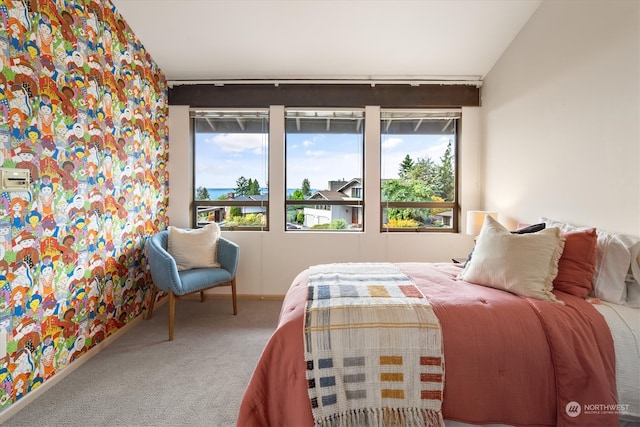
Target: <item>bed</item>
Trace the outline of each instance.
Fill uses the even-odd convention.
[[[604,288],[597,278],[613,279],[604,262],[609,257],[602,233],[546,220],[546,231],[515,236],[493,223],[484,225],[470,262],[463,268],[450,263],[344,263],[313,266],[301,272],[292,283],[284,299],[278,325],[261,356],[243,396],[237,426],[388,425],[395,421],[400,425],[526,425],[530,426],[615,425],[640,422],[640,316],[632,298],[634,291],[625,291],[624,301],[601,300]],[[367,300],[366,310],[372,310],[370,301],[389,300],[393,303],[376,308],[386,313],[400,301],[410,300],[411,310],[431,310],[437,320],[422,323],[436,323],[441,336],[436,353],[415,355],[416,360],[436,360],[440,350],[443,364],[429,367],[429,374],[410,367],[399,380],[406,382],[406,401],[410,395],[422,396],[412,389],[422,386],[423,403],[427,398],[430,410],[419,408],[424,417],[411,418],[417,412],[404,412],[399,416],[367,407],[367,411],[352,411],[350,405],[357,400],[331,401],[325,408],[317,403],[322,396],[321,380],[332,376],[316,376],[328,350],[336,360],[352,360],[352,351],[379,361],[379,348],[364,348],[356,329],[346,329],[345,336],[325,335],[316,342],[308,333],[319,329],[310,321],[317,309],[319,319],[326,317],[325,307],[340,304],[340,325],[367,317],[354,308],[354,295],[344,291],[352,284],[380,292],[376,284],[393,275],[409,282],[388,279],[391,289],[404,289],[398,295],[388,290],[386,297]],[[546,259],[540,253],[548,255],[553,285],[534,290],[518,288],[532,268],[505,268],[505,257],[526,257],[530,265]],[[397,381],[389,372],[375,373],[373,384],[359,385],[362,393],[377,396],[375,401],[386,408],[403,399],[390,395],[379,395],[380,382]],[[354,378],[346,364],[329,368],[339,381],[324,385],[337,395],[357,395],[347,377]],[[637,263],[636,240],[622,239],[629,261],[623,276],[624,287],[638,286],[630,264]],[[516,286],[505,290],[481,275],[495,275],[499,269],[499,282]],[[382,328],[363,327],[363,334],[379,333],[390,325],[386,319]],[[331,336],[333,348],[309,349]],[[410,383],[412,378],[437,378],[428,385]],[[400,333],[394,329],[384,340],[399,340]],[[406,361],[415,356],[413,350],[404,354]],[[332,319],[338,319],[335,307],[330,307]],[[587,254],[588,262],[575,255],[580,252]],[[547,250],[539,245],[555,241]],[[404,325],[420,323],[404,319]],[[407,334],[410,341],[419,334]],[[513,242],[526,250],[514,249]]]

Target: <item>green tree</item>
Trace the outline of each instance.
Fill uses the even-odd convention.
[[[246,195],[259,195],[260,193],[260,187],[259,183],[257,179],[253,180],[250,178],[248,182],[248,190],[247,188],[248,194]]]
[[[310,181],[306,178],[304,178],[302,182],[302,186],[301,190],[304,197],[309,197],[311,194]]]
[[[208,191],[207,188],[203,187],[198,187],[197,189],[196,200],[210,200],[210,196]]]
[[[438,169],[436,181],[433,186],[436,195],[447,201],[454,201],[454,188],[455,190],[454,175],[452,148],[452,143],[450,140],[447,147],[441,158],[441,163]]]
[[[236,180],[236,187],[235,192],[237,197],[244,196],[256,195],[260,194],[260,187],[259,183],[257,179],[255,180],[251,178],[247,179],[243,175]]]
[[[305,198],[305,196],[302,189],[297,189],[291,194],[290,199],[295,200],[304,200]]]
[[[347,228],[347,224],[345,220],[343,219],[335,219],[333,220],[332,220],[329,226],[329,229],[345,229]]]
[[[407,154],[401,163],[399,169],[399,175],[400,179],[405,179],[407,178],[409,173],[412,169],[414,165],[414,163],[410,156]]]
[[[431,201],[434,196],[434,192],[425,182],[418,180],[413,180],[405,181],[397,179],[394,179],[385,181],[382,187],[382,194],[383,200],[390,201],[413,201],[417,202],[424,201]],[[387,213],[388,219],[401,220],[407,220],[411,219],[423,223],[427,222],[430,214],[430,210],[426,208],[388,208]]]
[[[425,158],[418,158],[414,163],[412,167],[408,172],[406,178],[410,180],[417,180],[422,181],[430,185],[434,183],[436,179],[438,171],[437,167],[431,158],[427,157]]]
[[[245,196],[248,195],[249,186],[249,182],[243,175],[236,180],[236,187],[235,192],[237,197]]]

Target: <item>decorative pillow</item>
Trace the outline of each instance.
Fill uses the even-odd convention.
[[[633,256],[639,242],[638,238],[617,233],[605,232],[598,231],[598,242],[596,271],[594,277],[594,294],[601,299],[618,304],[629,305],[628,287],[639,287],[640,275],[634,275],[633,271],[638,269],[638,258]],[[630,281],[626,281],[631,272]]]
[[[558,264],[564,245],[564,241],[558,228],[546,228],[540,232],[527,234],[513,234],[491,217],[487,216],[477,240],[473,256],[473,261],[467,264],[459,275],[458,279],[481,285],[504,290],[518,295],[562,303],[555,298],[552,292],[553,287],[552,283],[558,272]]]
[[[533,233],[538,232],[546,228],[546,224],[544,223],[536,223],[538,224],[526,225],[518,226],[518,227],[515,231],[511,231],[512,234],[522,234]]]
[[[592,284],[594,276],[596,260],[597,234],[595,228],[590,229],[571,231],[564,233],[565,243],[563,252],[558,264],[558,274],[553,283],[554,288],[582,298],[586,298],[592,290]]]
[[[595,271],[593,279],[593,296],[608,302],[635,307],[640,306],[640,260],[638,255],[640,251],[640,238],[633,236],[601,230],[597,230],[597,247]],[[564,232],[589,229],[544,217],[540,219],[549,227],[558,227]]]
[[[627,292],[626,305],[635,308],[640,308],[640,240],[630,247],[631,261],[630,271],[627,275],[625,280],[626,284]]]
[[[185,230],[172,226],[168,226],[168,251],[175,260],[179,271],[197,268],[204,268],[221,267],[217,260],[217,245],[220,232],[218,225],[214,222],[202,228]]]
[[[539,224],[517,226],[519,227],[515,231],[511,231],[512,234],[521,234],[534,233],[545,229],[546,225],[543,223],[537,223]],[[471,261],[473,254],[473,247],[462,267],[465,267],[467,263]]]

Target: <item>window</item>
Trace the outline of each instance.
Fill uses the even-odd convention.
[[[457,152],[458,142],[457,133],[460,110],[381,110],[381,231],[458,231],[457,178]]]
[[[268,130],[268,110],[199,110],[191,112],[194,140],[194,222],[196,227],[215,222],[225,229],[256,230],[268,230]]]
[[[286,229],[297,232],[305,230],[363,231],[363,158],[364,136],[364,111],[355,109],[345,110],[326,110],[286,109],[285,114],[285,137]]]

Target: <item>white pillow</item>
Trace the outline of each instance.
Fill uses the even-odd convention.
[[[597,230],[597,251],[595,272],[593,280],[593,296],[597,297],[608,302],[640,308],[640,238],[633,236],[601,230]],[[559,227],[563,232],[586,229],[588,227],[581,227],[544,217],[540,219],[548,226]]]
[[[212,223],[202,228],[185,230],[172,226],[168,226],[168,252],[175,260],[179,271],[197,268],[204,268],[221,267],[217,260],[217,246],[220,230],[216,223]]]
[[[626,305],[635,308],[640,308],[640,239],[630,248],[631,260],[631,272],[628,274],[626,279],[627,295]]]
[[[552,292],[554,280],[558,272],[558,263],[564,247],[564,240],[558,228],[546,228],[536,233],[522,234],[512,234],[492,217],[486,216],[481,232],[477,239],[472,258],[458,276],[458,279],[477,284],[504,290],[518,295],[560,303]]]

